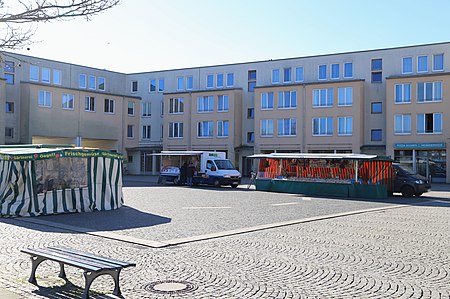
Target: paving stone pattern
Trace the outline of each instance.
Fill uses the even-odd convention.
[[[0,263],[0,285],[24,298],[80,298],[85,283],[80,269],[69,267],[65,268],[70,284],[57,277],[59,269],[57,263],[45,262],[38,268],[37,277],[40,289],[27,282],[31,268],[28,255],[20,253],[21,248],[59,245],[136,263],[137,267],[124,269],[121,274],[120,284],[124,298],[349,298],[450,298],[450,201],[437,199],[430,202],[393,209],[292,225],[231,236],[161,248],[151,248],[143,246],[26,222],[19,219],[0,219],[0,229],[2,233]],[[152,292],[148,285],[158,281],[185,281],[197,286],[190,292],[164,294]],[[113,282],[110,276],[101,276],[95,280],[91,288],[91,298],[112,298]]]

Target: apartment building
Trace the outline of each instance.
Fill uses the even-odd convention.
[[[0,125],[5,133],[0,138],[1,144],[26,144],[31,143],[72,144],[77,146],[92,147],[126,153],[128,148],[135,148],[140,144],[135,132],[139,128],[140,98],[125,94],[125,75],[123,74],[44,59],[9,53],[2,53],[3,71],[4,79],[0,85],[1,106],[0,111],[2,115]]]
[[[56,142],[94,144],[121,151],[126,154],[128,171],[132,173],[158,173],[160,160],[151,154],[164,150],[215,150],[226,151],[237,167],[246,175],[252,168],[252,160],[247,158],[250,154],[267,152],[360,153],[387,155],[411,166],[417,172],[431,176],[433,180],[450,182],[447,150],[450,136],[449,104],[450,84],[450,42],[393,48],[191,68],[124,74],[14,54],[3,57],[4,63],[0,92],[6,94],[0,100],[5,118],[0,125],[5,127],[4,143],[21,143],[46,140]],[[74,94],[74,111],[46,107],[49,95],[45,92],[50,92],[53,100],[64,101],[64,94]],[[100,100],[102,105],[93,117],[89,110],[89,96]],[[51,125],[50,116],[70,122],[71,126],[64,126],[64,121],[57,121],[57,128]],[[108,114],[109,100],[113,98],[116,111]],[[97,123],[99,130],[91,130]]]

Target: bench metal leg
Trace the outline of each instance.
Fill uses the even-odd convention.
[[[116,296],[121,296],[121,293],[119,285],[119,276],[121,269],[116,269],[118,270],[107,270],[98,272],[94,272],[84,271],[83,276],[84,274],[85,280],[85,287],[84,291],[82,295],[82,299],[89,299],[89,290],[91,285],[95,278],[99,277],[97,276],[108,274],[112,276],[114,280],[115,286],[113,293]]]
[[[115,283],[115,287],[113,293],[113,294],[117,296],[121,296],[121,292],[119,286],[119,276],[121,269],[116,269],[118,270],[112,271],[111,275],[113,278]]]
[[[64,267],[64,263],[59,263],[60,265],[60,272],[58,276],[59,277],[66,280],[66,278],[67,280],[65,271]]]
[[[36,277],[35,276],[36,270],[40,263],[47,259],[42,257],[31,256],[32,268],[30,277],[28,281],[31,283],[35,285],[37,285]]]

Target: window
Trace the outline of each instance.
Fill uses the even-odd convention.
[[[86,88],[87,86],[87,78],[85,74],[80,74],[79,77],[79,88]]]
[[[4,61],[4,72],[13,73],[15,73],[15,63],[12,61]]]
[[[34,65],[30,65],[30,81],[39,81],[39,67]]]
[[[128,102],[127,107],[127,112],[128,116],[134,116],[134,102]]]
[[[442,101],[442,82],[438,81],[436,82],[418,82],[417,85],[417,100],[419,103],[426,102],[438,102]]]
[[[352,78],[353,76],[353,64],[350,62],[346,62],[348,63],[344,63],[344,78]]]
[[[274,103],[274,93],[272,92],[268,92],[270,93],[262,93],[261,96],[261,109],[264,110],[269,110],[273,109]]]
[[[378,70],[382,70],[382,59],[372,59],[371,62],[371,70],[374,71]]]
[[[131,91],[132,93],[136,93],[138,90],[138,81],[132,81],[131,84]]]
[[[233,87],[234,85],[234,73],[228,73],[227,76],[227,87]]]
[[[332,64],[331,67],[331,79],[339,79],[340,77],[340,65],[338,64]]]
[[[248,73],[248,90],[249,92],[253,92],[256,85],[257,75],[256,70],[249,70]]]
[[[127,162],[129,163],[133,163],[133,157],[134,156],[130,155],[128,156],[127,157]]]
[[[213,112],[214,108],[214,97],[212,96],[200,96],[202,97],[198,97],[197,107],[197,111],[200,112]]]
[[[158,82],[158,92],[164,92],[165,88],[165,83],[164,79],[159,79]]]
[[[262,120],[261,121],[261,128],[260,135],[263,137],[269,137],[273,136],[273,120],[271,119],[264,119]]]
[[[186,79],[186,86],[187,84],[186,89],[188,90],[192,90],[193,88],[193,76],[188,76]]]
[[[250,119],[254,119],[254,108],[248,108],[247,111],[247,118]]]
[[[280,83],[280,70],[278,69],[273,69],[272,72],[272,84],[275,84]]]
[[[382,59],[372,59],[371,62],[371,71],[372,69],[371,76],[371,82],[374,83],[381,83],[382,81]]]
[[[294,118],[286,118],[282,119],[278,119],[278,136],[296,136],[296,119]]]
[[[284,68],[284,78],[283,82],[286,83],[287,83],[292,81],[292,70],[289,66],[288,68]]]
[[[218,98],[218,112],[227,112],[229,108],[228,97],[228,95],[219,95]]]
[[[409,114],[399,114],[394,116],[394,133],[397,134],[411,134],[411,115]]]
[[[161,110],[160,111],[162,117],[164,114],[164,101],[161,101],[160,106]]]
[[[197,136],[200,137],[205,137],[209,138],[213,137],[213,122],[211,121],[201,121],[203,122],[198,122],[197,129]]]
[[[351,87],[346,87],[344,88],[338,88],[338,106],[352,106],[353,100],[353,88]]]
[[[208,75],[207,76],[207,83],[206,87],[209,88],[213,88],[214,86],[214,75],[212,74]]]
[[[424,55],[420,56],[418,56],[418,59],[417,72],[428,72],[428,56]]]
[[[374,114],[381,114],[382,112],[382,102],[372,102],[371,105],[371,113]]]
[[[50,83],[50,69],[48,68],[43,68],[45,67],[41,68],[41,81],[44,83]]]
[[[169,114],[182,114],[184,111],[184,98],[173,98],[169,99]]]
[[[420,134],[441,134],[442,132],[442,113],[427,113],[425,114],[417,114],[417,133]]]
[[[114,112],[114,100],[110,99],[105,99],[104,102],[104,112],[107,113],[113,114]]]
[[[254,132],[247,132],[247,143],[254,143]]]
[[[411,101],[411,85],[410,83],[406,83],[404,84],[395,84],[395,103],[410,103]]]
[[[224,85],[224,76],[221,72],[221,74],[217,74],[216,79],[216,85],[218,88],[222,88]]]
[[[91,75],[89,77],[89,89],[95,90],[96,88],[96,77]]]
[[[38,94],[38,105],[42,107],[51,107],[52,101],[51,96],[51,92],[42,90],[40,90]]]
[[[177,90],[184,90],[185,88],[184,81],[184,77],[177,77]]]
[[[382,129],[372,129],[371,132],[371,141],[382,141]]]
[[[127,138],[134,138],[134,126],[132,125],[127,125]]]
[[[156,79],[150,79],[149,82],[149,92],[156,92],[157,87],[156,84]]]
[[[93,112],[95,111],[95,97],[87,96],[85,98],[85,109],[83,110]]]
[[[408,74],[413,72],[413,64],[412,66],[413,61],[412,57],[404,57],[402,60],[402,73],[404,74]]]
[[[351,116],[347,116],[343,117],[338,117],[338,135],[341,136],[351,136],[353,131],[353,120]]]
[[[151,102],[142,102],[142,117],[150,117],[151,115]]]
[[[14,129],[10,127],[5,127],[5,137],[12,138],[14,138]]]
[[[444,69],[444,54],[437,54],[433,55],[433,71],[443,71]]]
[[[279,92],[278,95],[278,108],[282,109],[285,108],[296,108],[296,91],[287,91],[283,92]]]
[[[330,89],[317,89],[313,90],[313,107],[317,108],[318,107],[332,107],[333,105],[333,88],[328,88]]]
[[[333,134],[333,126],[332,121],[333,123],[333,118],[331,117],[322,117],[318,118],[313,118],[312,121],[313,129],[312,127],[312,132],[313,136],[332,136]]]
[[[98,90],[103,91],[105,91],[105,78],[101,77],[98,77],[98,79],[97,86]]]
[[[14,113],[14,102],[6,102],[6,113]]]
[[[327,66],[325,65],[319,65],[318,70],[318,79],[321,80],[326,80],[327,78]]]
[[[14,74],[9,73],[5,73],[4,75],[5,81],[6,79],[6,84],[14,84]]]
[[[304,80],[304,68],[302,67],[297,67],[295,70],[295,77],[296,75],[295,80],[297,82],[303,82]]]
[[[179,122],[171,122],[173,123],[169,123],[169,138],[183,138],[183,123]]]
[[[142,128],[142,139],[149,140],[151,139],[151,126],[149,125],[143,125]]]
[[[227,120],[223,120],[225,121],[218,121],[217,124],[217,136],[220,137],[228,137],[229,125],[229,121]]]
[[[74,110],[74,95],[72,94],[62,94],[62,109]]]

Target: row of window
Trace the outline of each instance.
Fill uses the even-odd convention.
[[[38,106],[42,107],[51,108],[52,106],[52,93],[48,91],[43,90],[39,90],[38,95]],[[74,110],[74,105],[75,99],[73,94],[62,94],[61,101],[61,105],[62,109],[69,110]],[[96,98],[92,96],[85,96],[84,107],[84,111],[95,112],[96,110]],[[115,114],[115,100],[111,99],[104,99],[104,113]],[[128,102],[128,107],[127,111],[129,116],[134,116],[134,102]]]
[[[85,89],[87,88],[91,90],[94,90],[105,91],[105,78],[103,77],[97,77],[93,75],[80,74],[79,77],[79,88]]]
[[[15,62],[11,61],[5,61],[4,64],[4,77],[7,85],[8,84],[14,84],[15,78]]]
[[[333,136],[333,117],[318,117],[312,119],[312,136]],[[277,130],[277,134],[279,137],[286,136],[296,136],[297,132],[297,122],[296,118],[286,118],[282,119],[278,119],[277,122],[278,127]],[[343,116],[337,118],[338,126],[338,136],[351,136],[353,133],[353,116]],[[274,119],[263,119],[260,123],[260,137],[273,137],[274,133]]]
[[[429,65],[430,59],[428,55],[419,55],[416,59],[416,72],[418,73],[429,72]],[[444,71],[444,54],[434,54],[431,59],[432,63],[432,71]],[[412,56],[402,58],[402,74],[409,74],[413,73],[414,69],[414,65],[413,64],[414,60]]]
[[[62,83],[62,75],[61,70],[57,69],[52,69],[45,67],[38,68],[40,67],[35,65],[30,65],[30,81],[37,82],[45,83],[48,84],[52,83],[56,85],[61,85]]]
[[[202,121],[197,123],[197,137],[202,138],[214,138],[214,121]],[[183,130],[184,126],[182,122],[170,122],[169,125],[169,130],[168,134],[169,138],[183,138],[184,134]],[[216,121],[216,131],[217,129],[216,137],[225,138],[229,136],[229,121],[227,120]]]
[[[443,98],[442,89],[442,81],[436,81],[434,82],[417,82],[417,102],[421,103],[426,102],[441,102]],[[395,103],[398,104],[411,103],[411,97],[412,83],[404,83],[402,84],[395,84],[394,88],[394,95]]]
[[[350,62],[346,62],[348,63],[343,63],[342,68],[340,64],[336,63],[337,64],[332,64],[329,66],[329,78],[333,80],[336,80],[341,78],[341,76],[345,79],[354,77],[353,76],[353,64]],[[327,67],[326,63],[318,66],[318,80],[327,80],[328,78],[328,74]]]
[[[443,123],[442,113],[421,113],[416,115],[416,134],[442,134]],[[411,126],[412,120],[411,114],[398,114],[394,116],[394,134],[411,134],[412,130]]]
[[[199,96],[197,100],[197,112],[202,113],[209,112],[213,112],[215,104],[214,103],[214,96]],[[169,98],[169,114],[180,114],[184,113],[184,98]],[[229,99],[228,95],[217,95],[217,112],[228,112],[229,108]]]

